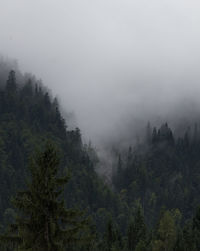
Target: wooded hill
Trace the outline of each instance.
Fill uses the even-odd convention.
[[[71,174],[71,178],[65,192],[65,198],[69,207],[76,205],[82,208],[87,208],[88,213],[94,214],[94,216],[101,226],[105,221],[100,217],[106,217],[107,211],[116,217],[123,209],[118,197],[111,191],[97,175],[94,169],[94,164],[89,157],[92,153],[92,149],[82,144],[80,129],[68,130],[66,123],[61,114],[59,109],[59,105],[56,99],[51,98],[46,89],[38,82],[31,79],[24,80],[24,84],[18,83],[13,70],[9,74],[6,84],[2,83],[0,91],[0,189],[1,193],[0,202],[0,219],[2,224],[7,224],[12,216],[13,211],[11,210],[10,199],[20,189],[24,188],[25,181],[29,174],[27,168],[30,156],[34,153],[36,149],[42,150],[47,139],[52,141],[57,147],[61,159],[60,170],[66,169]]]
[[[16,195],[18,191],[26,189],[26,180],[32,178],[28,168],[31,156],[43,151],[47,140],[51,140],[58,152],[60,163],[57,171],[61,176],[68,172],[71,176],[64,190],[64,201],[67,208],[75,207],[81,210],[85,210],[85,214],[91,216],[93,223],[91,230],[93,239],[89,244],[72,247],[75,251],[96,250],[100,251],[122,250],[126,251],[141,250],[180,250],[187,251],[200,250],[200,209],[195,213],[196,209],[200,203],[200,135],[197,124],[191,129],[187,129],[180,138],[174,134],[167,124],[163,124],[159,129],[147,125],[145,141],[116,156],[118,163],[113,170],[113,188],[109,187],[95,171],[95,166],[98,159],[94,150],[91,146],[83,145],[79,128],[70,131],[67,127],[67,122],[63,118],[60,111],[58,101],[50,95],[47,89],[33,77],[28,77],[11,70],[6,81],[0,75],[0,213],[1,231],[3,232],[8,225],[15,221],[18,210],[10,203],[10,199]],[[10,247],[0,246],[2,250],[14,250]],[[73,250],[63,246],[61,250]],[[18,81],[16,75],[20,76]]]

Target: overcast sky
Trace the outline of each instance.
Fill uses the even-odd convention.
[[[69,111],[74,111],[78,124],[83,132],[87,137],[95,140],[105,135],[125,121],[128,116],[136,117],[143,114],[169,113],[180,99],[200,99],[200,2],[196,0],[0,0],[0,53],[6,56],[17,59],[21,70],[31,72],[43,80],[44,84],[50,87],[55,95],[59,95],[63,108]]]

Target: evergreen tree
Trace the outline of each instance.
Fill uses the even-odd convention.
[[[8,79],[6,85],[6,91],[10,94],[14,93],[16,91],[17,87],[16,82],[15,71],[11,70],[9,74]]]
[[[157,130],[154,126],[152,134],[152,142],[153,144],[157,143],[157,142],[158,137]]]
[[[117,228],[114,224],[112,218],[109,218],[106,226],[106,230],[104,236],[103,244],[102,246],[102,250],[106,251],[119,250],[119,248],[122,248],[122,242],[120,233]]]
[[[61,197],[64,187],[68,180],[68,176],[60,178],[58,174],[59,159],[55,148],[50,144],[46,144],[45,150],[39,153],[37,157],[33,159],[30,166],[31,178],[31,182],[27,184],[27,190],[19,193],[17,197],[13,200],[14,205],[19,211],[14,224],[11,224],[7,233],[1,236],[1,241],[4,242],[14,243],[21,250],[48,251],[73,250],[74,246],[84,240],[89,240],[89,236],[83,236],[84,231],[80,231],[87,227],[88,219],[83,219],[83,213],[74,209],[65,209],[64,201]]]
[[[151,143],[152,137],[152,130],[150,122],[148,122],[146,129],[146,141],[148,145]]]
[[[174,220],[170,211],[166,211],[161,218],[159,224],[158,229],[158,233],[157,231],[158,236],[157,240],[154,241],[153,247],[153,251],[159,251],[163,250],[168,251],[173,251],[174,249],[175,244],[176,240],[176,228]]]
[[[194,218],[193,217],[192,230],[193,240],[194,246],[197,248],[194,250],[199,250],[200,248],[200,208],[198,208],[198,209]]]
[[[134,251],[137,246],[139,251],[139,246],[143,246],[144,242],[145,244],[146,234],[146,228],[144,220],[144,218],[141,206],[139,205],[136,210],[134,218],[134,220],[130,222],[127,232],[128,242],[128,248],[130,251]]]

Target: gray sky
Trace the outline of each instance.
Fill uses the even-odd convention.
[[[78,124],[85,135],[95,141],[106,135],[123,124],[127,117],[140,117],[170,113],[181,99],[194,100],[200,100],[200,2],[196,0],[0,0],[0,52],[5,56],[16,58],[22,71],[30,71],[38,77],[60,97],[62,106],[69,111],[73,110],[76,115]]]

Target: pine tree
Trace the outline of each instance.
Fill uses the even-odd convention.
[[[10,225],[9,231],[0,238],[2,242],[14,243],[18,250],[50,251],[73,250],[73,248],[78,242],[90,240],[89,236],[83,236],[85,232],[82,230],[87,228],[88,220],[83,217],[83,213],[74,209],[65,209],[64,201],[61,197],[65,185],[69,178],[68,176],[60,178],[58,174],[59,159],[55,149],[52,144],[47,143],[44,151],[38,154],[37,158],[33,159],[30,166],[31,178],[31,182],[27,184],[27,190],[19,193],[13,201],[13,203],[20,213],[17,215],[15,224]]]
[[[135,250],[136,246],[140,243],[141,246],[141,243],[145,243],[146,235],[146,226],[144,221],[144,217],[141,206],[139,204],[135,212],[134,220],[131,220],[130,224],[129,224],[127,232],[128,242],[128,247],[130,251]]]
[[[119,234],[116,228],[113,223],[112,218],[109,218],[106,226],[106,229],[104,237],[104,245],[103,249],[106,251],[112,251],[113,249],[116,245],[119,246],[120,244],[119,237],[120,239]]]
[[[8,79],[6,85],[6,91],[10,94],[15,92],[17,88],[15,73],[15,71],[11,70],[9,74]]]
[[[152,130],[150,122],[148,122],[146,129],[146,142],[148,145],[151,144],[152,136]]]
[[[157,142],[158,137],[157,130],[154,126],[152,134],[152,142],[153,144],[157,143]]]
[[[196,213],[193,219],[192,226],[193,242],[196,248],[196,250],[199,250],[200,248],[200,208],[198,208]]]
[[[134,250],[135,246],[135,241],[134,237],[135,239],[134,233],[135,235],[135,225],[133,219],[129,224],[127,232],[127,245],[129,250],[132,251]]]
[[[170,251],[174,250],[174,248],[176,241],[176,228],[174,219],[170,211],[166,211],[161,218],[159,224],[157,232],[158,236],[158,239],[154,241],[153,246],[153,251],[162,251],[160,250]]]

